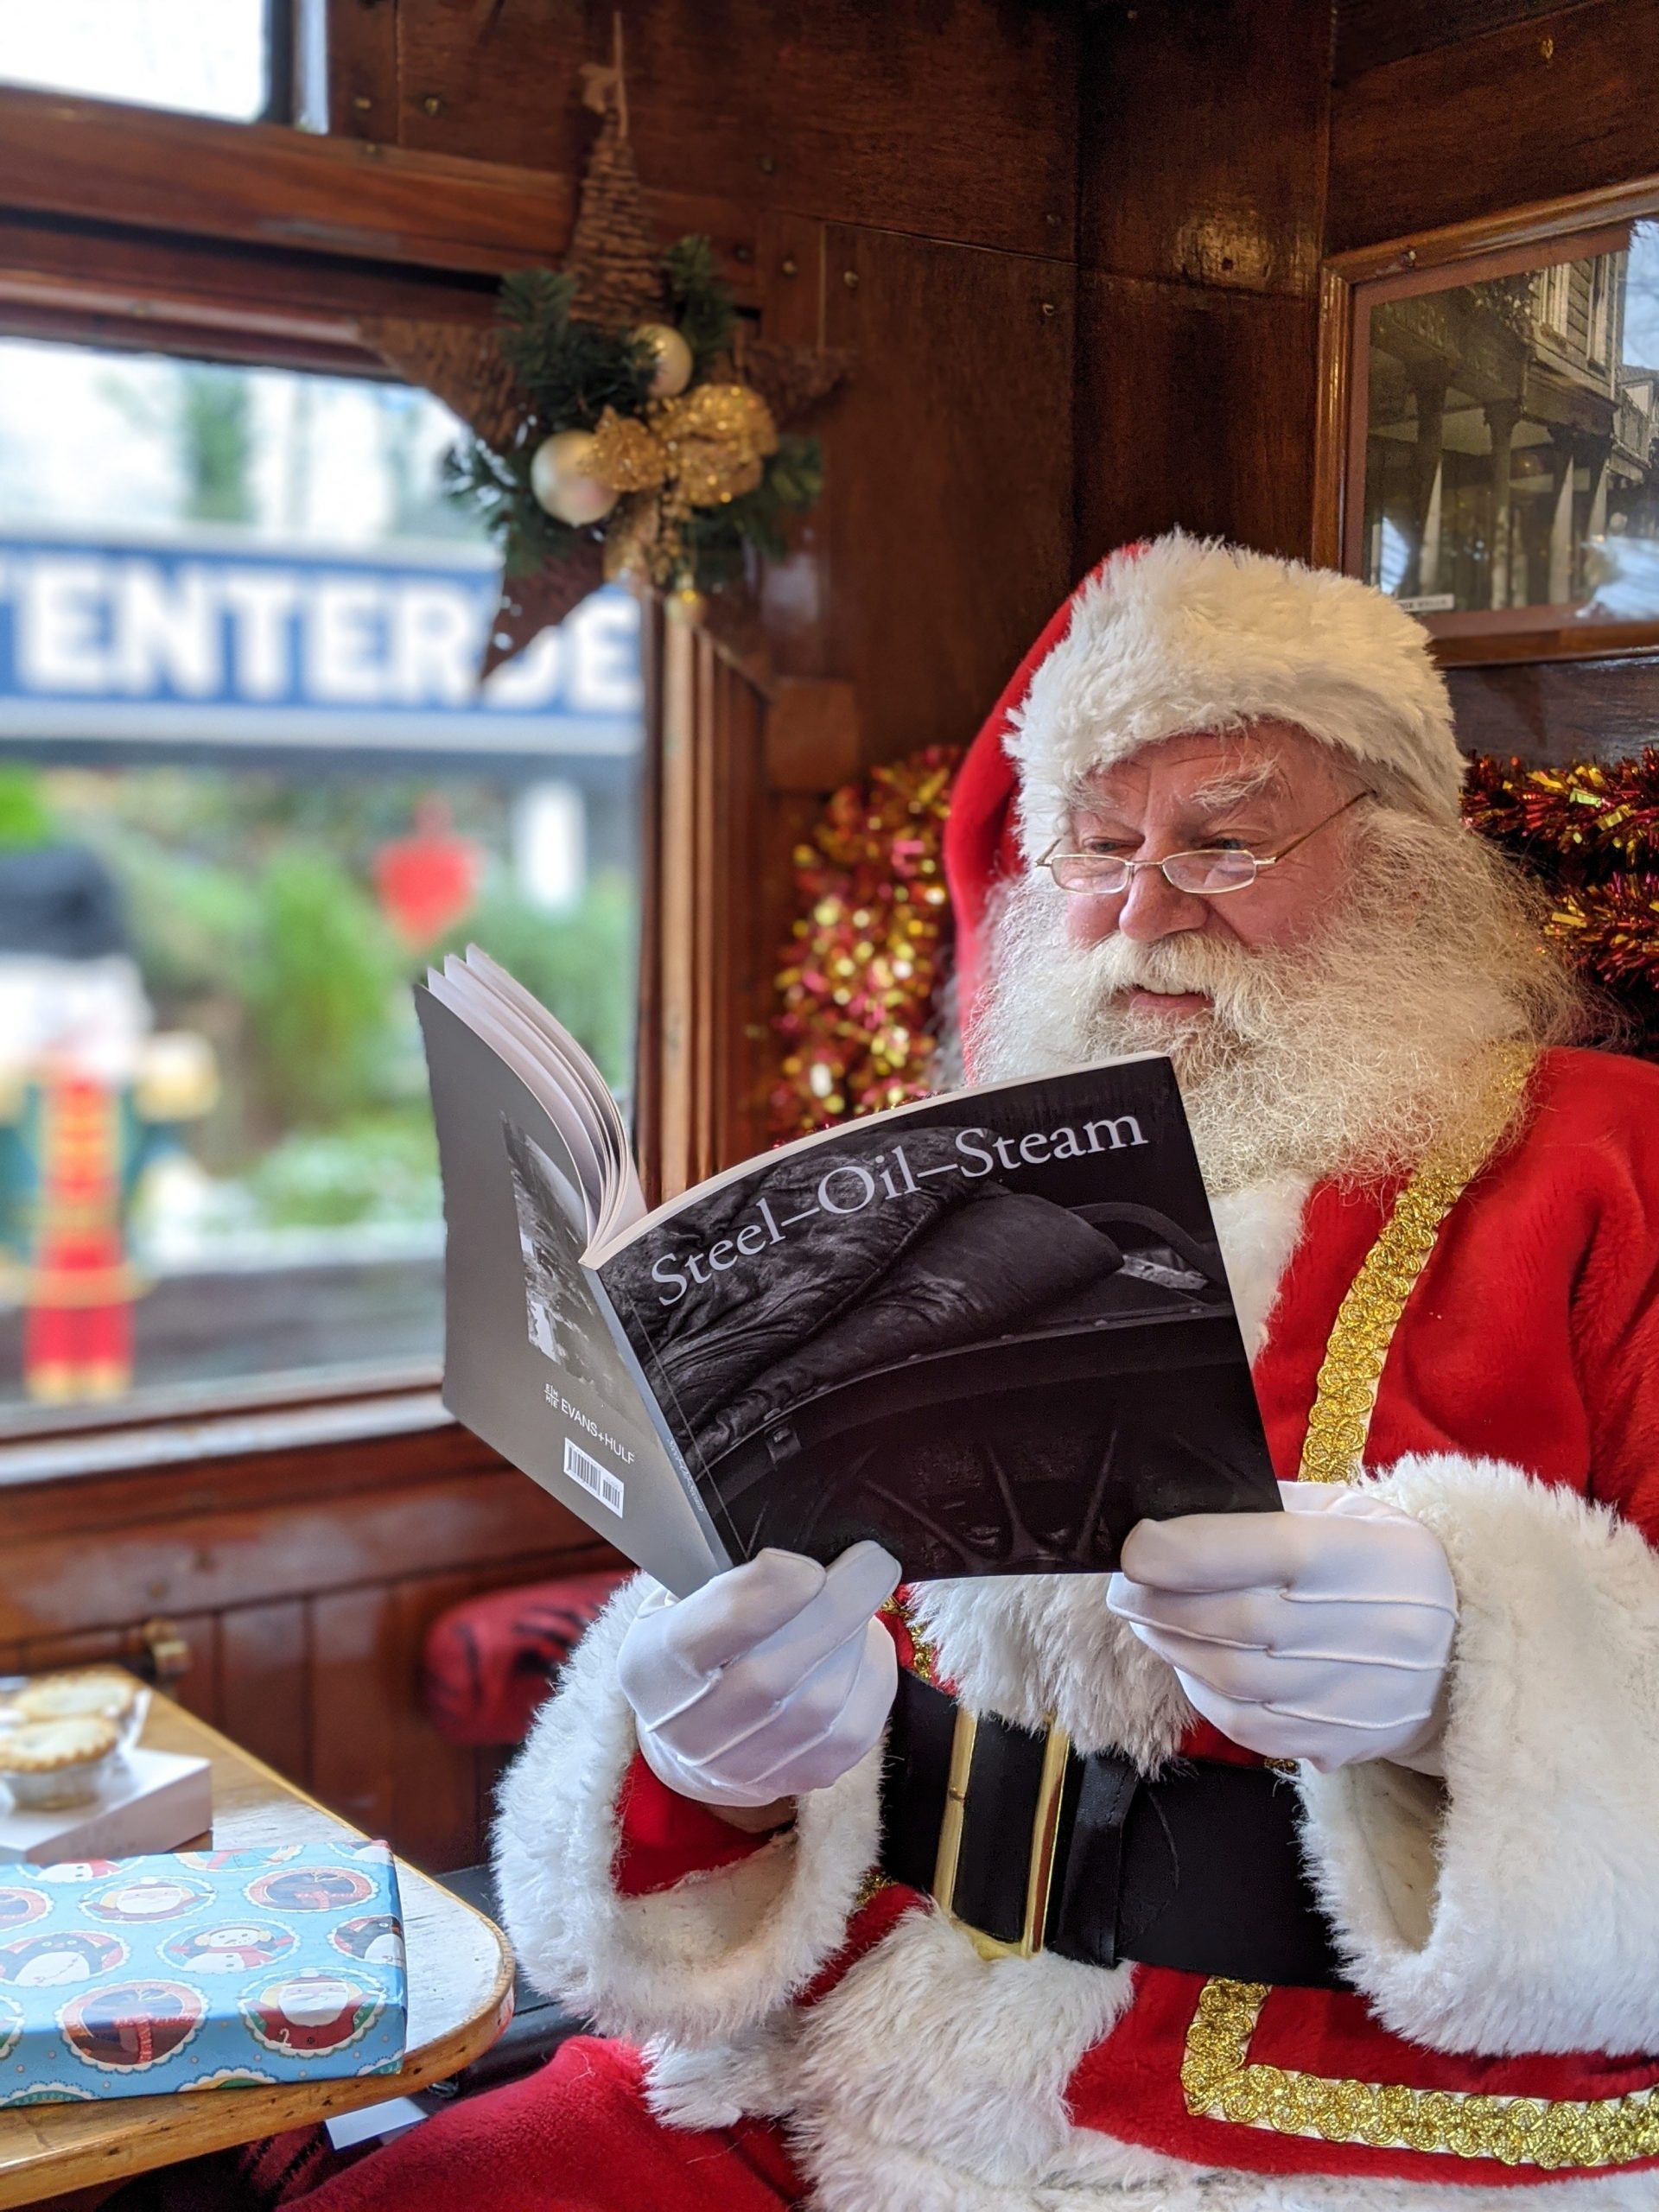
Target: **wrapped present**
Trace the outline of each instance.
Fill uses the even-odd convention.
[[[0,2107],[256,2086],[309,2079],[396,2073],[404,2058],[407,1999],[397,1873],[385,1842],[329,1840],[250,1853],[190,1852],[0,1868]]]

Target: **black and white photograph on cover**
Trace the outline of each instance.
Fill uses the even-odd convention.
[[[524,1279],[526,1320],[530,1340],[570,1382],[599,1389],[615,1365],[615,1353],[581,1271],[585,1239],[579,1230],[580,1200],[568,1179],[529,1135],[504,1117],[502,1126],[511,1174]]]
[[[736,1558],[772,1545],[830,1560],[855,1539],[875,1535],[916,1578],[1111,1569],[1128,1529],[1147,1515],[1277,1508],[1278,1497],[1220,1253],[1169,1062],[1147,1059],[938,1101],[865,1130],[854,1126],[717,1186],[613,1255],[600,1269],[714,1522]]]

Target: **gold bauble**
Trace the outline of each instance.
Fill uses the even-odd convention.
[[[677,327],[659,323],[645,323],[632,333],[635,340],[649,346],[656,363],[648,389],[652,398],[670,398],[683,393],[691,380],[695,364],[690,346]]]
[[[617,504],[618,490],[594,472],[600,448],[594,434],[582,429],[569,429],[550,435],[537,449],[531,464],[531,491],[539,504],[559,520],[577,526],[601,521]]]

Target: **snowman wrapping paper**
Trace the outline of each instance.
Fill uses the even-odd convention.
[[[329,1841],[245,1853],[184,1852],[127,1859],[0,1868],[0,2107],[396,2073],[405,2054],[406,1986],[397,1872],[385,1843]]]

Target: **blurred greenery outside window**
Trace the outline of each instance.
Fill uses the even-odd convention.
[[[290,643],[296,665],[312,651],[300,628],[336,563],[348,578],[399,565],[442,578],[460,563],[486,592],[492,573],[480,531],[444,495],[442,461],[459,427],[435,399],[397,385],[0,340],[0,624],[10,623],[11,687],[0,702],[0,875],[31,851],[88,855],[118,893],[124,955],[137,967],[145,1033],[193,1040],[188,1064],[213,1072],[200,1099],[146,1148],[123,1223],[135,1277],[130,1387],[138,1391],[351,1368],[387,1372],[437,1356],[442,1337],[442,1205],[411,983],[447,951],[479,943],[554,1009],[589,1048],[626,1107],[635,1012],[639,690],[632,603],[594,601],[527,655],[575,654],[582,620],[611,734],[586,754],[580,715],[537,728],[534,715],[486,717],[451,679],[445,733],[435,738],[359,705],[343,736],[204,739],[185,707],[173,736],[159,707],[141,738],[101,729],[96,696],[31,716],[17,671],[26,656],[22,570],[41,546],[106,547],[109,575],[127,575],[135,544],[178,560],[291,559],[302,579]],[[40,1214],[14,1102],[0,1144],[0,1402],[110,1396],[112,1377],[30,1379],[29,1233]],[[20,1036],[8,1038],[4,969],[17,947],[0,953],[0,1091],[16,1085]],[[252,633],[224,629],[226,668]],[[119,613],[111,612],[106,651],[120,666]],[[425,650],[455,662],[453,626]]]

